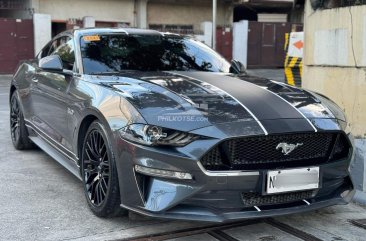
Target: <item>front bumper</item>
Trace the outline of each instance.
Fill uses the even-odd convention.
[[[263,170],[244,172],[221,172],[217,173],[205,171],[199,164],[197,156],[201,156],[204,152],[201,146],[212,146],[216,144],[210,140],[198,141],[191,144],[186,147],[174,150],[161,148],[160,149],[142,146],[120,140],[117,161],[121,198],[121,207],[145,215],[154,217],[219,222],[231,221],[241,219],[276,216],[307,211],[338,204],[347,204],[352,198],[354,194],[353,186],[348,169],[352,157],[334,162],[320,165],[320,187],[317,191],[316,195],[304,201],[300,200],[287,203],[248,207],[243,204],[242,193],[263,193],[265,177],[268,170]],[[136,173],[134,169],[135,164],[147,167],[191,173],[194,180],[180,180],[149,176]]]
[[[211,222],[228,222],[243,219],[264,218],[297,213],[311,211],[330,206],[337,205],[343,205],[348,204],[355,192],[353,189],[345,198],[340,197],[336,198],[317,200],[309,205],[305,203],[299,203],[295,206],[287,206],[289,204],[277,205],[277,208],[269,209],[264,209],[259,211],[254,209],[231,211],[216,211],[209,208],[202,207],[186,206],[183,205],[175,207],[168,211],[160,213],[146,211],[146,210],[128,206],[121,204],[121,207],[140,214],[156,218],[164,218],[184,220],[204,221]]]

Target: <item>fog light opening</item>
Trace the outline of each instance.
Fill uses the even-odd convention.
[[[192,179],[192,175],[188,173],[183,172],[179,172],[166,170],[151,168],[138,165],[135,165],[135,171],[142,174],[153,176],[161,177],[178,179],[185,180],[190,180]]]

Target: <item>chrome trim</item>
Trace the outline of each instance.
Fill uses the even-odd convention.
[[[302,201],[304,201],[307,205],[311,205],[310,204],[307,200],[303,199]]]
[[[289,144],[285,142],[283,142],[279,143],[276,147],[276,150],[282,149],[282,151],[281,151],[284,155],[288,155],[289,154],[293,151],[299,146],[302,146],[303,144],[304,143],[290,144]]]
[[[146,205],[146,203],[144,199],[138,184],[137,181],[135,168],[132,168],[133,170],[134,177],[136,185],[137,188],[141,199],[144,205],[145,207]]]
[[[259,207],[255,206],[253,207],[259,212],[261,212],[261,209]]]
[[[285,102],[294,108],[299,114],[303,116],[305,120],[309,123],[316,133],[318,130],[316,128],[306,116],[297,108],[285,99],[279,95],[269,90],[268,89],[268,88],[263,87],[261,88],[273,94],[284,101]]]
[[[75,154],[70,151],[67,151],[71,153],[76,156],[75,157],[71,157],[71,156],[65,153],[66,152],[62,150],[49,140],[43,136],[42,135],[42,134],[46,136],[55,142],[56,142],[55,140],[38,128],[34,126],[32,126],[32,123],[27,120],[24,120],[29,123],[26,123],[25,125],[30,128],[37,133],[39,137],[40,137],[49,144],[55,148],[64,155],[75,162],[77,164],[78,159]]]
[[[221,176],[259,176],[259,171],[248,172],[246,171],[209,171],[204,168],[200,162],[199,160],[197,163],[197,164],[199,168],[200,168],[202,172],[208,176],[212,176],[216,177]]]
[[[213,86],[218,89],[219,89],[227,95],[229,96],[242,106],[253,118],[259,125],[265,134],[266,135],[268,135],[268,133],[267,131],[257,117],[242,103],[237,99],[230,94],[220,88],[217,87],[217,86],[211,85]],[[187,78],[194,79],[201,82],[205,82],[205,83],[210,84],[204,81],[190,77],[179,73],[169,72],[173,74],[182,76]]]

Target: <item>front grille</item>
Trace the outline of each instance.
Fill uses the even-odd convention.
[[[288,203],[299,201],[304,199],[308,199],[314,196],[317,193],[313,190],[310,190],[306,191],[297,192],[269,195],[263,195],[256,193],[242,193],[242,198],[244,205],[249,207],[255,206],[270,205]]]
[[[340,133],[300,133],[296,134],[271,135],[267,136],[253,136],[241,138],[230,139],[223,142],[213,148],[201,158],[202,165],[208,170],[248,170],[293,167],[296,167],[322,164],[332,160],[339,159],[347,157],[349,150],[349,145],[345,136]],[[284,143],[298,145],[293,151],[287,154],[283,152],[284,147],[279,147],[279,143]]]

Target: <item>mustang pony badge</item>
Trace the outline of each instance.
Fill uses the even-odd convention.
[[[282,153],[285,155],[288,155],[289,154],[299,146],[302,146],[303,144],[304,143],[290,144],[283,142],[282,142],[277,145],[276,150],[282,149]]]

